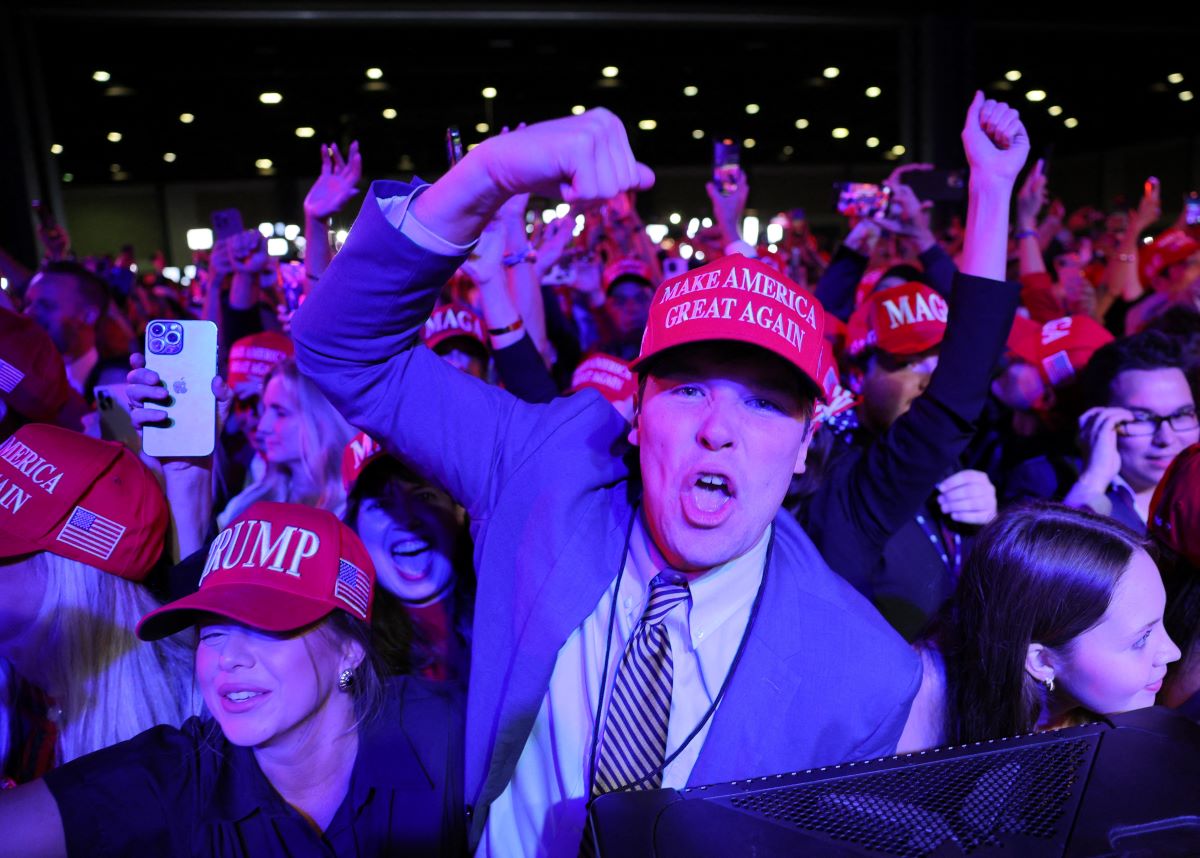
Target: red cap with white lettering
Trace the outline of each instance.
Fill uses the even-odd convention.
[[[370,463],[387,454],[380,445],[372,438],[364,432],[359,432],[344,448],[342,460],[342,480],[344,488],[348,494],[358,478]]]
[[[371,559],[357,535],[329,511],[297,504],[258,501],[221,531],[210,546],[197,591],[146,615],[137,626],[137,635],[144,640],[156,640],[194,625],[205,613],[227,618],[256,629],[273,632],[288,632],[303,628],[340,609],[365,622],[370,622],[375,572]]]
[[[650,359],[676,346],[712,341],[735,341],[755,345],[777,354],[798,369],[819,388],[823,372],[825,313],[819,302],[809,293],[772,268],[740,254],[732,254],[663,282],[657,289],[652,302],[640,353],[632,368],[640,373]]]
[[[621,258],[610,263],[604,268],[602,276],[603,286],[606,293],[620,282],[627,280],[638,281],[640,285],[653,288],[653,274],[648,264],[638,258]]]
[[[112,574],[135,581],[143,580],[162,554],[169,512],[160,487],[148,469],[123,444],[98,440],[70,430],[43,424],[28,424],[0,443],[0,558],[14,557],[42,551],[83,562]]]
[[[463,337],[483,347],[486,353],[487,341],[484,336],[480,319],[470,307],[460,303],[452,303],[440,306],[435,309],[421,330],[421,334],[424,344],[431,349],[435,349],[442,342],[457,337]]]
[[[948,314],[948,305],[944,298],[926,285],[915,280],[871,294],[852,314],[848,323],[847,350],[849,355],[855,356],[872,347],[893,355],[908,355],[921,353],[939,345],[944,337]]]
[[[637,390],[637,380],[626,361],[605,353],[593,353],[584,359],[573,373],[571,386],[568,392],[574,393],[586,388],[596,389],[609,403],[618,403],[633,397]]]
[[[1051,320],[1041,325],[1017,315],[1008,339],[1008,350],[1017,357],[1038,368],[1044,379],[1052,385],[1057,386],[1070,380],[1086,365],[1096,350],[1113,340],[1114,336],[1097,321],[1088,316],[1077,315]]]
[[[260,386],[272,368],[284,360],[294,355],[294,345],[290,337],[278,332],[266,331],[244,337],[234,342],[230,349],[229,367],[227,381],[230,388],[236,391],[248,382]]]

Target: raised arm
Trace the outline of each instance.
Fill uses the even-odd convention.
[[[357,141],[350,144],[347,155],[344,159],[336,144],[321,145],[321,172],[304,199],[305,231],[305,267],[308,283],[315,282],[325,271],[332,257],[329,235],[329,219],[357,194],[362,171],[362,163]]]

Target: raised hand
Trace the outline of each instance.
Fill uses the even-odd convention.
[[[988,181],[1012,187],[1027,159],[1030,147],[1028,135],[1017,110],[1004,103],[984,98],[982,91],[977,91],[967,112],[966,121],[961,135],[967,160],[971,170],[971,182]]]
[[[357,185],[361,178],[362,164],[358,144],[355,140],[350,145],[345,159],[336,144],[321,145],[321,173],[308,192],[304,201],[304,211],[307,218],[327,218],[339,211],[346,202],[358,193]]]
[[[1121,469],[1121,459],[1118,444],[1118,427],[1123,423],[1134,419],[1134,415],[1126,409],[1117,407],[1094,407],[1084,412],[1079,419],[1079,441],[1084,461],[1078,482],[1094,494],[1103,494]]]
[[[554,266],[562,257],[565,250],[573,235],[575,224],[575,213],[572,209],[567,216],[556,219],[545,225],[541,232],[540,241],[537,247],[537,261],[535,265],[539,282]]]
[[[1047,178],[1044,173],[1044,159],[1038,159],[1028,174],[1018,193],[1016,203],[1017,213],[1016,222],[1019,230],[1032,230],[1037,228],[1037,217],[1048,199]]]
[[[937,485],[938,499],[941,512],[955,521],[968,524],[981,525],[988,523],[996,516],[997,510],[996,490],[986,473],[975,470],[962,470],[952,475]]]
[[[1143,195],[1136,209],[1130,212],[1130,229],[1137,235],[1144,231],[1161,217],[1161,207],[1160,184],[1157,178],[1151,177],[1146,183]]]
[[[266,270],[270,263],[266,240],[257,230],[246,230],[229,238],[229,249],[233,270],[237,272],[253,273]]]
[[[157,373],[146,368],[144,356],[136,352],[130,355],[131,370],[127,376],[127,395],[129,400],[131,420],[140,438],[145,425],[157,425],[167,417],[165,412],[152,406],[170,399],[170,394]],[[140,458],[154,473],[161,474],[167,471],[183,471],[196,467],[210,467],[211,456],[199,458],[158,458],[142,453]],[[218,434],[228,414],[232,396],[232,392],[221,376],[213,378],[212,389],[217,401],[217,420]]]
[[[745,174],[739,167],[735,174],[736,189],[730,195],[723,195],[715,182],[711,181],[707,182],[705,187],[713,208],[714,217],[723,234],[723,239],[726,244],[737,240],[741,237],[740,226],[748,198],[749,189]]]

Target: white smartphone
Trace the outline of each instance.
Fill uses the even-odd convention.
[[[146,327],[145,356],[147,368],[156,371],[171,397],[163,403],[149,402],[147,407],[160,408],[166,412],[166,420],[160,426],[144,426],[142,443],[144,453],[157,457],[200,457],[209,455],[214,451],[216,426],[216,401],[211,386],[217,371],[217,326],[209,321],[181,320],[152,320]]]

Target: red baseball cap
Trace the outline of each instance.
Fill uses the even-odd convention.
[[[306,627],[339,608],[364,621],[370,622],[375,572],[371,559],[357,535],[329,511],[297,504],[258,501],[221,531],[210,546],[197,591],[146,615],[138,624],[137,635],[144,640],[158,640],[195,624],[200,614],[215,614],[263,631],[286,632]]]
[[[294,344],[290,337],[278,332],[263,332],[241,338],[231,345],[227,381],[231,389],[235,389],[247,382],[255,382],[260,385],[275,366],[284,360],[294,355]]]
[[[848,324],[848,354],[855,356],[872,346],[893,355],[917,354],[938,346],[944,337],[948,315],[947,301],[931,288],[919,282],[911,281],[871,294],[852,314]]]
[[[607,401],[614,404],[629,399],[637,392],[637,380],[628,363],[614,356],[603,353],[593,353],[583,360],[573,373],[571,386],[568,392],[573,393],[586,388],[592,388],[601,393]]]
[[[827,422],[836,416],[856,406],[861,398],[841,385],[837,364],[834,358],[832,343],[826,338],[824,345],[826,352],[821,386],[824,393],[824,401],[816,404],[813,417],[815,423],[819,424]]]
[[[1016,317],[1008,339],[1008,349],[1015,356],[1039,369],[1044,379],[1055,387],[1073,378],[1087,363],[1096,350],[1113,340],[1114,336],[1098,322],[1088,316],[1076,315],[1052,320],[1041,325],[1020,315]]]
[[[603,287],[606,293],[621,280],[631,279],[639,281],[647,287],[653,288],[654,277],[651,268],[643,261],[636,258],[623,258],[610,263],[605,267],[602,275]]]
[[[669,349],[686,344],[721,340],[747,343],[771,351],[795,366],[819,388],[823,372],[825,313],[819,302],[809,293],[772,268],[740,254],[732,254],[663,282],[654,293],[639,356],[631,367],[640,373],[650,359]]]
[[[1186,259],[1200,249],[1200,243],[1183,229],[1172,228],[1157,236],[1152,243],[1141,247],[1139,261],[1143,281],[1150,281],[1169,266]]]
[[[32,318],[0,308],[0,399],[10,408],[29,421],[52,421],[67,402],[71,389],[68,383],[63,360],[50,337]]]
[[[344,489],[349,492],[359,477],[369,464],[386,454],[380,445],[372,438],[364,432],[359,432],[344,448],[342,459],[342,479]]]
[[[84,562],[109,573],[135,581],[143,580],[162,553],[168,520],[168,507],[159,485],[147,468],[123,444],[95,439],[73,431],[44,424],[28,424],[0,443],[0,558],[15,557],[41,551]]]
[[[1172,462],[1157,485],[1149,509],[1148,531],[1155,537],[1194,566],[1200,567],[1200,444],[1195,444],[1179,453]]]
[[[481,322],[477,314],[467,305],[459,303],[451,303],[436,307],[421,330],[422,340],[430,349],[434,349],[444,341],[458,337],[467,338],[487,350],[487,341],[484,336]]]

